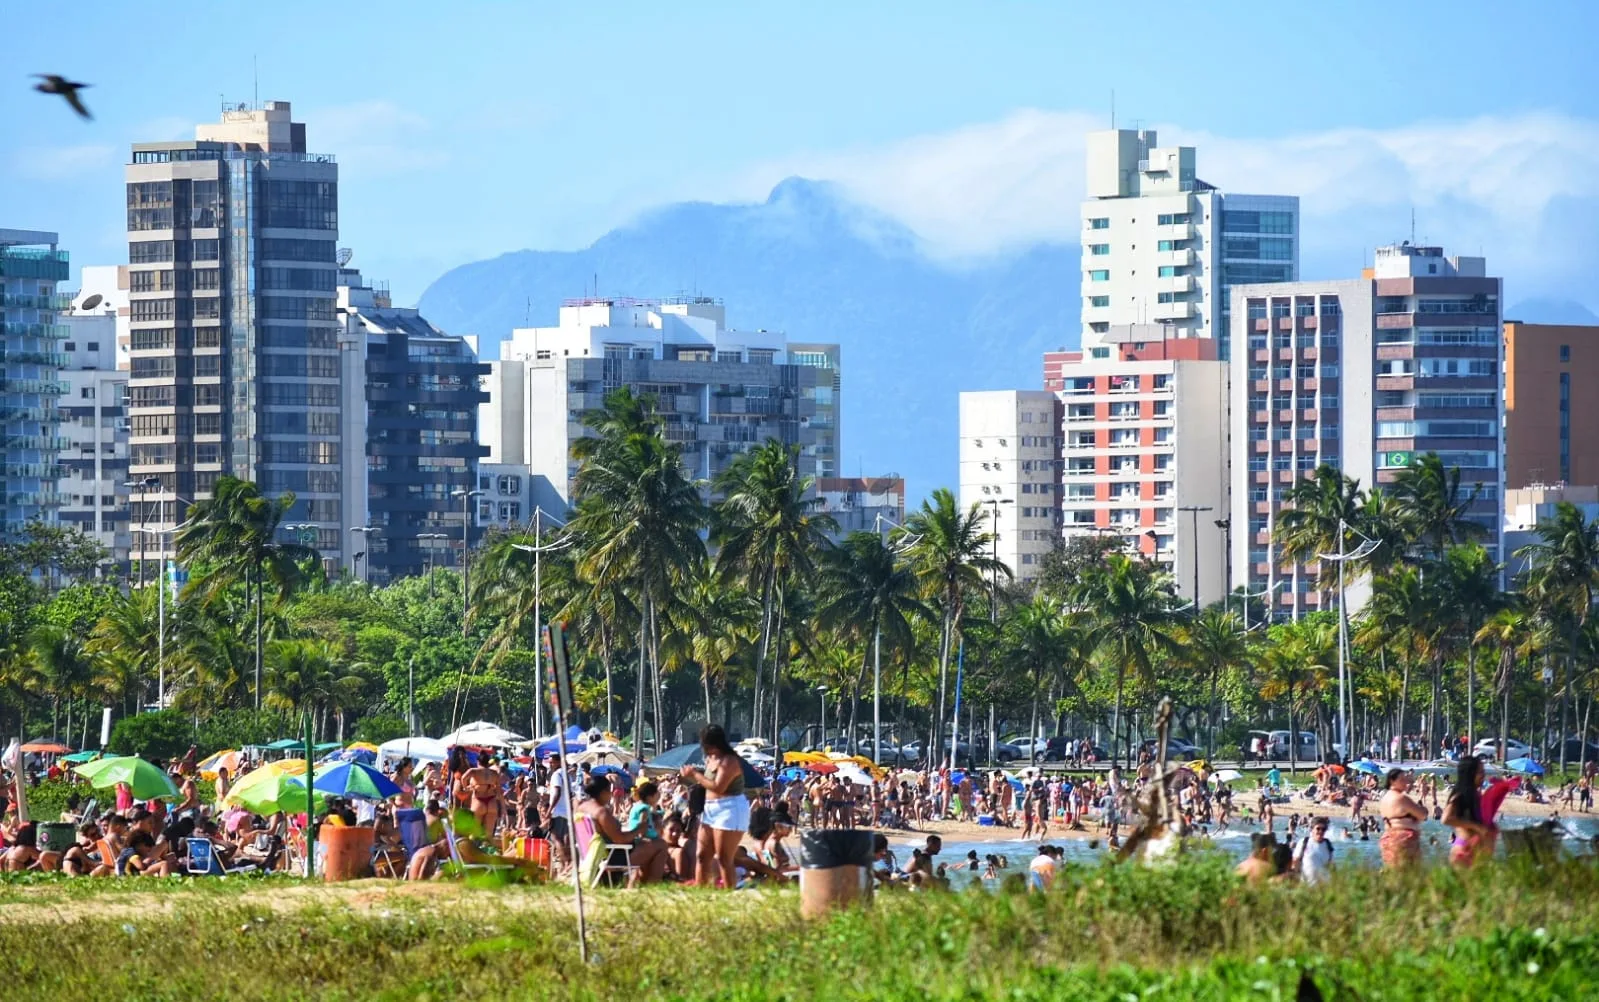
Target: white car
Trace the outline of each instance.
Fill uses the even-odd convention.
[[[1498,738],[1484,738],[1478,742],[1472,752],[1479,757],[1492,760],[1499,760],[1498,751]],[[1507,742],[1507,753],[1502,759],[1506,761],[1531,757],[1531,748],[1523,742],[1511,738]]]
[[[1037,738],[1015,737],[1003,738],[1002,743],[1014,745],[1023,757],[1042,757],[1045,752],[1048,739],[1042,736]]]

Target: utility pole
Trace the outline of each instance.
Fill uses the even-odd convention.
[[[471,514],[470,509],[472,498],[480,496],[485,492],[481,490],[460,488],[452,492],[452,497],[461,497],[463,505],[462,545],[461,568],[463,581],[462,592],[462,633],[464,639],[469,633],[468,619],[469,611],[469,530],[471,522]]]
[[[1193,590],[1192,597],[1195,619],[1199,616],[1201,608],[1199,585],[1199,564],[1200,542],[1197,529],[1198,514],[1202,512],[1209,512],[1214,510],[1212,506],[1204,505],[1179,506],[1178,511],[1191,514],[1191,536],[1193,552],[1193,569],[1192,574]]]
[[[1350,751],[1348,740],[1348,712],[1345,701],[1349,699],[1347,659],[1349,647],[1345,584],[1345,563],[1370,556],[1382,543],[1367,537],[1340,519],[1339,524],[1339,548],[1336,554],[1317,554],[1317,560],[1336,562],[1338,569],[1339,613],[1338,634],[1338,684],[1339,688],[1337,720],[1338,740],[1343,746],[1342,756],[1347,758]],[[1347,534],[1352,532],[1363,540],[1354,551],[1346,551]],[[1297,734],[1289,736],[1291,741],[1298,742]]]
[[[542,512],[542,507],[536,506],[534,512],[534,545],[512,544],[515,549],[533,554],[535,559],[535,636],[540,639],[535,645],[535,687],[537,692],[543,693],[542,652],[542,553],[548,550],[558,549],[570,544],[570,536],[545,544],[542,540],[542,521],[547,517],[557,525],[564,528],[567,524]],[[542,711],[536,699],[533,726],[536,737],[542,725]],[[607,729],[610,730],[610,704],[607,700]]]

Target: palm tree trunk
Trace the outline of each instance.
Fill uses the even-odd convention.
[[[1441,755],[1442,751],[1440,740],[1439,725],[1442,719],[1442,654],[1435,654],[1432,660],[1431,671],[1431,702],[1428,715],[1428,732],[1427,739],[1428,745],[1423,759],[1431,758],[1435,755]]]
[[[650,656],[653,682],[651,690],[654,707],[654,717],[658,752],[664,740],[664,714],[662,698],[662,683],[659,653],[659,628],[656,608],[652,599],[648,603],[650,626]]]
[[[1125,668],[1118,669],[1113,710],[1112,733],[1112,767],[1117,768],[1120,763],[1120,757],[1122,745],[1121,738],[1121,715],[1123,699]]]
[[[1208,727],[1206,757],[1207,763],[1214,760],[1215,750],[1216,694],[1218,684],[1220,665],[1213,665],[1210,675],[1210,684],[1208,702]]]
[[[1501,720],[1499,730],[1499,761],[1504,762],[1507,747],[1508,737],[1511,691],[1515,661],[1514,649],[1506,645],[1502,652],[1501,659],[1503,694]]]
[[[1559,768],[1563,774],[1567,765],[1566,745],[1567,725],[1567,714],[1574,667],[1574,654],[1576,647],[1576,636],[1574,630],[1568,640],[1569,645],[1561,694],[1559,725],[1556,737],[1559,747]]]
[[[864,682],[865,675],[870,663],[869,659],[863,656],[860,669],[852,688],[849,727],[847,732],[848,748],[850,755],[858,752],[856,739],[860,698],[860,690]]]
[[[1410,665],[1409,658],[1404,658],[1402,668],[1402,680],[1398,726],[1399,746],[1398,762],[1404,763],[1406,755],[1406,744],[1404,730],[1408,704],[1410,673]]]
[[[1040,691],[1042,687],[1042,679],[1035,676],[1035,682],[1033,689],[1031,720],[1029,734],[1030,761],[1035,764],[1041,759],[1037,749],[1038,736]]]
[[[761,640],[758,648],[754,676],[754,689],[752,697],[752,712],[750,733],[754,736],[760,736],[762,732],[761,725],[763,716],[762,679],[769,650],[771,625],[773,610],[773,596],[774,582],[772,574],[768,572],[763,583]]]
[[[702,681],[705,711],[705,719],[707,726],[713,722],[712,711],[711,689],[708,669],[706,663],[702,661],[701,666]]]
[[[641,591],[640,602],[640,621],[638,637],[638,659],[637,680],[633,713],[634,745],[635,754],[643,758],[643,726],[646,703],[645,681],[645,661],[647,649],[646,637],[648,618],[646,604]],[[657,740],[656,754],[660,753],[659,743]],[[557,721],[557,727],[561,726],[561,722]]]
[[[950,607],[946,603],[941,641],[937,709],[933,719],[931,731],[932,736],[928,751],[929,767],[936,768],[933,764],[941,759],[943,730],[947,696],[948,674],[948,662],[952,645],[953,619]]]
[[[1475,729],[1475,645],[1468,641],[1467,662],[1467,698],[1466,721],[1467,748],[1468,752],[1476,747]]]
[[[258,558],[254,568],[255,602],[255,634],[254,638],[255,670],[255,709],[259,712],[261,705],[261,687],[263,655],[262,569]]]
[[[1291,669],[1288,675],[1288,739],[1291,774],[1297,774],[1297,752],[1298,736],[1296,726],[1294,691],[1294,674]]]
[[[782,639],[785,615],[785,603],[782,589],[776,589],[775,594],[774,611],[775,623],[772,636],[775,646],[772,656],[773,675],[772,680],[773,707],[771,720],[772,728],[772,742],[774,746],[781,746],[780,704],[783,655]]]

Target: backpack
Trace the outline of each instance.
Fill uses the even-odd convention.
[[[1297,854],[1302,861],[1305,853],[1308,849],[1308,844],[1310,840],[1310,836],[1308,835],[1303,837]],[[1335,853],[1335,847],[1331,838],[1323,840],[1327,843],[1329,855],[1329,862]]]

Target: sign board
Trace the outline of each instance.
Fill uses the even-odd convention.
[[[544,635],[545,652],[553,669],[552,676],[553,694],[559,720],[564,727],[575,717],[575,707],[572,690],[570,666],[564,627],[562,623],[554,622],[545,627]]]

